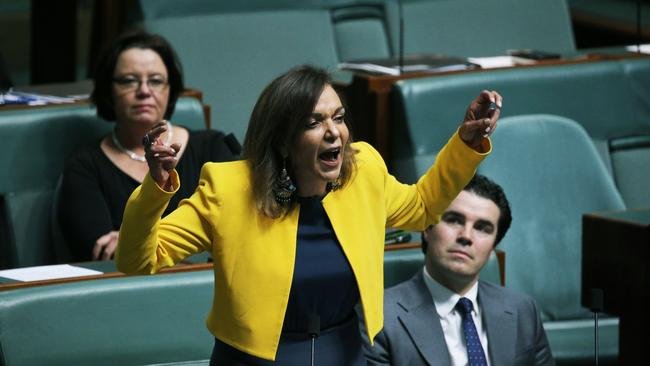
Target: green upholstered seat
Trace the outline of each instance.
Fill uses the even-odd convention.
[[[96,117],[95,108],[88,104],[75,104],[73,105],[59,105],[37,108],[17,109],[0,112],[0,138],[6,145],[7,153],[0,155],[0,193],[39,188],[46,186],[52,189],[62,170],[65,158],[76,149],[85,144],[89,144],[111,130],[113,125]],[[205,120],[201,103],[194,97],[180,97],[177,103],[176,110],[171,120],[191,128],[205,128]]]
[[[587,131],[597,145],[606,165],[610,164],[608,154],[608,140],[617,137],[637,134],[650,133],[650,111],[644,111],[623,71],[621,63],[612,61],[530,68],[515,68],[398,81],[396,85],[397,103],[404,112],[398,120],[405,121],[406,126],[398,126],[394,142],[395,157],[399,160],[436,153],[457,127],[469,102],[483,89],[497,90],[504,98],[502,117],[534,113],[546,113],[564,116],[579,122]],[[643,116],[649,117],[647,122]],[[422,133],[428,130],[432,133]]]
[[[50,217],[53,194],[52,189],[46,188],[16,191],[5,194],[2,208],[4,212],[4,219],[1,225],[5,227],[6,233],[0,245],[0,268],[11,268],[55,263],[54,247],[51,245],[50,234],[51,221]]]
[[[543,324],[554,357],[558,366],[594,366],[594,321],[590,319],[582,319],[573,321],[547,322]],[[600,365],[614,366],[619,364],[617,358],[619,350],[619,318],[599,318],[599,345]]]
[[[205,318],[211,305],[213,289],[213,270],[201,271],[83,281],[18,289],[0,292],[0,366],[81,365],[145,365],[192,361],[186,365],[202,364],[209,359],[214,341],[205,324]]]
[[[177,101],[174,112],[170,119],[172,123],[183,126],[190,129],[197,130],[201,130],[206,128],[206,117],[204,111],[202,102],[196,98],[187,96],[180,96]]]
[[[0,138],[7,145],[8,153],[0,157],[0,194],[4,196],[2,208],[4,219],[1,223],[6,233],[0,246],[0,268],[10,268],[53,263],[54,258],[49,239],[50,229],[50,210],[54,185],[62,169],[66,156],[83,143],[96,139],[110,130],[111,125],[96,118],[94,109],[87,105],[72,105],[16,110],[0,113]]]
[[[614,139],[610,141],[610,153],[612,162],[614,178],[628,209],[641,208],[646,208],[650,207],[650,195],[648,187],[648,182],[650,182],[650,132],[647,136],[638,136]]]
[[[88,105],[66,105],[60,106],[14,110],[0,112],[0,139],[7,144],[7,154],[3,154],[0,158],[0,192],[8,192],[45,187],[53,188],[57,178],[61,171],[66,156],[77,148],[83,141],[90,141],[110,131],[111,125],[95,117],[95,110]]]
[[[274,10],[307,9],[323,8],[333,4],[355,2],[350,0],[331,0],[327,1],[319,0],[249,0],[227,1],[201,0],[185,0],[181,2],[174,0],[138,0],[130,2],[133,19],[147,21],[164,18],[168,18],[212,14],[235,13],[256,12]]]
[[[55,263],[56,259],[51,239],[51,210],[53,193],[57,181],[62,171],[66,157],[79,147],[91,143],[110,131],[114,125],[96,117],[95,108],[87,104],[73,104],[0,111],[0,138],[5,144],[8,153],[0,155],[0,217],[0,233],[0,268],[11,268]],[[178,101],[171,120],[193,129],[205,129],[205,120],[202,105],[196,98],[183,96]]]
[[[242,142],[253,106],[263,88],[274,78],[295,66],[308,63],[332,69],[338,64],[329,12],[325,10],[288,10],[247,13],[229,13],[159,19],[144,22],[145,29],[160,34],[169,40],[181,59],[187,83],[203,91],[204,103],[211,105],[212,127],[233,133]]]
[[[391,0],[327,0],[276,0],[272,1],[258,0],[242,0],[233,2],[202,0],[193,0],[180,2],[172,0],[139,0],[132,3],[131,15],[134,21],[147,23],[158,19],[233,13],[249,13],[271,11],[304,10],[324,10],[329,11],[334,32],[337,52],[339,61],[345,61],[363,58],[377,58],[390,56],[392,39],[389,38],[389,17],[396,14],[394,10],[396,2]],[[390,26],[398,26],[391,21]],[[315,47],[321,47],[318,43]]]
[[[347,61],[363,59],[369,59],[386,58],[391,56],[391,44],[386,21],[387,16],[385,7],[382,5],[352,6],[343,7],[331,10],[338,57],[338,61]]]
[[[480,165],[478,171],[496,181],[504,188],[511,205],[513,216],[512,226],[500,245],[506,253],[506,283],[508,287],[531,295],[539,305],[545,327],[552,329],[548,334],[556,358],[578,358],[593,355],[593,324],[591,312],[581,306],[581,229],[582,215],[589,212],[620,210],[626,207],[587,133],[577,122],[561,117],[549,115],[521,115],[502,119],[493,137],[494,147],[492,154]],[[602,323],[601,339],[609,348],[600,350],[603,358],[615,359],[617,349],[617,322]]]
[[[565,0],[439,0],[435,1],[409,2],[403,4],[404,32],[404,48],[406,53],[430,53],[460,56],[490,56],[501,55],[512,49],[536,49],[563,53],[576,51],[568,8]]]
[[[434,161],[435,155],[458,126],[468,102],[484,89],[498,90],[504,98],[502,117],[534,113],[546,113],[564,116],[579,122],[585,129],[596,146],[603,162],[612,175],[628,207],[639,207],[646,205],[648,198],[641,182],[650,180],[650,170],[647,162],[650,157],[650,150],[641,141],[649,141],[650,131],[650,59],[592,62],[580,64],[496,70],[405,80],[399,81],[395,87],[395,126],[392,143],[393,158],[390,164],[391,170],[403,181],[412,182]]]

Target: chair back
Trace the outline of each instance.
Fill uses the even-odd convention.
[[[204,102],[211,106],[212,126],[228,133],[233,132],[239,141],[243,141],[251,112],[260,93],[271,80],[295,66],[309,64],[334,69],[337,64],[336,50],[329,12],[325,10],[286,10],[243,13],[224,13],[159,19],[144,22],[145,28],[151,32],[161,34],[170,42],[181,59],[187,84],[203,91]]]
[[[576,50],[569,11],[565,0],[439,0],[437,1],[407,2],[403,6],[404,30],[404,47],[406,53],[431,53],[470,57],[504,55],[508,50],[521,49],[534,49],[562,53],[572,52]]]
[[[583,128],[575,121],[562,117],[550,115],[523,115],[501,119],[493,136],[493,152],[479,167],[478,171],[502,186],[510,202],[513,216],[512,226],[499,246],[507,253],[506,264],[506,283],[508,287],[531,295],[538,302],[544,320],[564,320],[590,317],[589,311],[581,306],[581,227],[582,215],[589,212],[625,209],[624,203],[593,144]]]

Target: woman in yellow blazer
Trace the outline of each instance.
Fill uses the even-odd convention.
[[[345,121],[345,110],[326,73],[313,67],[305,66],[293,69],[276,79],[263,91],[253,111],[244,143],[244,161],[207,164],[203,167],[199,187],[190,198],[181,202],[176,210],[161,220],[161,215],[170,199],[181,183],[174,169],[178,145],[165,146],[158,138],[165,130],[164,124],[157,125],[144,140],[150,173],[130,197],[124,215],[116,258],[118,269],[126,273],[154,273],[198,252],[209,251],[214,259],[215,292],[207,326],[216,338],[210,365],[306,365],[311,361],[319,365],[364,365],[354,306],[360,304],[371,340],[383,326],[383,260],[385,227],[419,231],[438,221],[438,217],[474,174],[475,168],[490,151],[489,134],[495,130],[502,98],[494,91],[483,91],[471,104],[459,129],[440,152],[435,163],[416,185],[403,185],[389,174],[381,156],[367,143],[353,143]]]

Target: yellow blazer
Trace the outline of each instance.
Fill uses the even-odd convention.
[[[253,198],[249,165],[244,161],[221,163],[208,163],[203,167],[198,188],[190,198],[181,202],[176,210],[161,220],[161,216],[172,193],[161,190],[148,174],[142,185],[133,192],[126,206],[116,256],[117,269],[126,273],[150,274],[172,265],[190,255],[204,250],[211,252],[214,260],[215,288],[212,307],[206,322],[211,333],[220,340],[244,352],[264,359],[275,360],[292,281],[295,257],[299,207],[281,219],[271,219],[259,211]],[[373,339],[383,326],[383,261],[385,226],[418,231],[439,220],[439,216],[471,178],[477,166],[487,154],[480,154],[468,147],[456,133],[440,153],[433,167],[414,185],[401,184],[389,173],[380,155],[367,143],[355,143],[357,167],[350,180],[342,189],[328,193],[322,203],[357,281],[369,339]],[[174,187],[179,187],[178,176],[173,173]]]

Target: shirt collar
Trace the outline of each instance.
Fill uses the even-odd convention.
[[[458,301],[461,297],[465,297],[472,301],[474,305],[474,312],[476,312],[477,306],[478,280],[474,284],[466,294],[462,296],[448,289],[435,280],[428,272],[425,265],[423,272],[424,281],[432,297],[437,312],[440,317],[446,317],[453,311]]]

